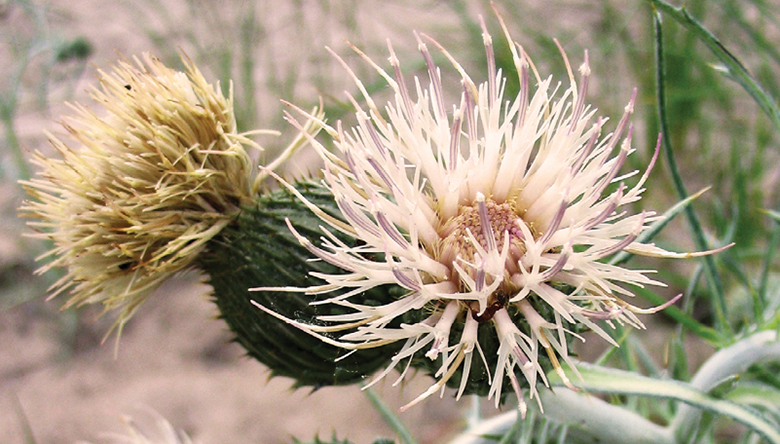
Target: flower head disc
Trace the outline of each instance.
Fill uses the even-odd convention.
[[[52,135],[49,141],[63,159],[50,159],[38,151],[32,160],[42,168],[39,176],[23,184],[32,198],[22,209],[41,238],[50,239],[54,246],[45,256],[55,256],[40,272],[63,266],[68,272],[54,285],[55,295],[70,288],[72,296],[66,306],[100,302],[108,309],[119,309],[118,325],[122,325],[153,290],[167,277],[188,267],[207,241],[229,222],[242,203],[252,202],[251,181],[252,163],[243,146],[253,142],[237,133],[231,98],[224,97],[217,87],[210,85],[191,61],[185,60],[187,74],[166,67],[157,59],[147,54],[134,65],[120,62],[111,73],[99,72],[101,87],[90,90],[91,99],[104,106],[106,113],[102,117],[79,103],[71,106],[75,113],[62,124],[79,146],[72,148]]]
[[[587,53],[577,82],[569,68],[569,87],[562,91],[550,78],[542,78],[520,47],[510,44],[521,87],[518,97],[505,97],[505,80],[495,64],[490,36],[483,32],[488,64],[488,81],[477,85],[447,51],[428,37],[458,71],[463,89],[454,107],[445,104],[440,70],[420,37],[419,48],[428,69],[428,87],[418,78],[410,91],[393,50],[389,45],[391,74],[356,50],[383,77],[395,95],[382,112],[347,66],[367,104],[366,110],[350,97],[357,110],[357,126],[348,131],[321,123],[339,152],[333,154],[312,137],[311,142],[324,161],[324,185],[330,189],[343,217],[343,222],[319,213],[333,230],[345,232],[360,240],[353,246],[340,242],[326,228],[322,248],[296,233],[300,242],[319,258],[344,270],[343,274],[315,274],[325,284],[287,290],[319,294],[332,291],[335,295],[324,302],[352,309],[346,315],[320,317],[327,327],[287,321],[327,342],[349,349],[363,349],[401,340],[406,343],[377,381],[403,362],[424,357],[436,363],[436,383],[409,406],[442,388],[459,371],[458,397],[466,391],[472,365],[481,361],[488,370],[489,394],[498,402],[510,385],[524,410],[522,387],[527,386],[534,398],[538,379],[546,383],[544,366],[558,370],[564,378],[559,359],[574,365],[568,353],[568,341],[582,325],[614,343],[597,322],[604,321],[642,327],[636,312],[647,312],[622,300],[633,295],[626,285],[662,285],[638,271],[607,264],[601,260],[623,250],[641,254],[676,257],[662,249],[635,241],[654,214],[647,212],[630,216],[623,208],[639,200],[651,167],[629,188],[617,174],[632,151],[629,119],[635,102],[632,96],[613,133],[601,135],[606,119],[594,119],[595,112],[584,101],[590,74]],[[361,303],[362,292],[386,284],[399,285],[408,291],[404,297],[379,307]],[[495,346],[491,351],[479,344],[488,332]]]

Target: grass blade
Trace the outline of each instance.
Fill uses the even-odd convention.
[[[700,390],[679,381],[654,379],[631,372],[595,366],[583,363],[578,363],[577,367],[582,378],[577,385],[586,391],[610,394],[629,395],[635,395],[676,400],[705,410],[729,417],[759,433],[771,443],[780,444],[780,431],[774,425],[763,418],[758,412],[727,400],[715,398]],[[547,375],[551,386],[564,387],[564,383],[554,371]],[[572,375],[573,381],[578,378]]]
[[[697,321],[682,310],[673,305],[664,309],[662,313],[668,316],[681,325],[696,335],[712,344],[713,346],[720,347],[724,346],[729,341],[725,336],[718,331]],[[667,302],[666,300],[652,291],[645,288],[636,287],[632,289],[635,293],[655,306],[661,305]]]
[[[362,390],[366,395],[372,404],[380,414],[390,428],[394,430],[403,444],[417,444],[416,441],[401,420],[382,400],[372,388]]]
[[[654,12],[654,23],[656,46],[656,65],[657,97],[659,120],[659,125],[662,135],[662,148],[671,173],[675,189],[680,199],[685,199],[689,197],[676,162],[671,144],[668,120],[666,109],[665,74],[665,68],[662,25],[660,13]],[[732,334],[731,328],[727,320],[727,312],[724,287],[712,256],[706,256],[702,259],[705,266],[705,275],[712,292],[714,309],[718,327],[723,331]],[[698,218],[692,208],[689,206],[684,209],[695,245],[698,250],[705,251],[710,249]]]
[[[676,7],[662,0],[647,0],[659,11],[672,18],[697,36],[713,53],[723,64],[723,72],[730,78],[737,82],[755,101],[771,120],[776,128],[780,131],[780,111],[774,98],[766,92],[740,61],[709,31],[698,21],[690,15],[684,7]]]

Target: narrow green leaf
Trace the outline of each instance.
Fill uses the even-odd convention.
[[[510,429],[504,434],[498,442],[498,444],[510,444],[515,441],[516,441],[515,437],[522,424],[524,431],[533,430],[534,426],[533,417],[528,421],[524,421],[518,409],[517,415],[517,419]]]
[[[670,367],[672,368],[672,372],[671,376],[675,379],[682,380],[690,380],[690,372],[688,366],[688,352],[681,334],[676,334],[671,340],[672,365]]]
[[[644,396],[676,400],[722,415],[729,417],[745,425],[765,437],[770,443],[780,444],[780,431],[753,409],[747,408],[728,400],[714,398],[705,393],[679,381],[654,379],[631,372],[605,368],[583,363],[579,363],[577,367],[582,377],[576,384],[585,391],[611,394]],[[550,384],[555,387],[565,387],[564,382],[554,371],[547,375]],[[577,377],[570,373],[573,381],[577,381]]]
[[[390,428],[394,430],[402,444],[417,444],[416,441],[401,420],[382,400],[373,389],[369,388],[362,390],[366,395],[372,404],[380,414]]]
[[[777,222],[780,222],[780,212],[771,210],[765,210],[765,213],[772,219]]]
[[[720,332],[699,322],[675,306],[673,305],[663,310],[663,313],[677,322],[696,335],[715,346],[724,346],[728,341]],[[662,305],[668,301],[647,288],[632,287],[632,290],[639,296],[643,298],[655,306]]]
[[[627,338],[632,347],[632,348],[637,358],[637,360],[643,367],[650,376],[656,377],[661,375],[662,371],[658,366],[643,342],[635,335],[631,335]]]
[[[756,374],[756,379],[761,382],[769,386],[774,388],[776,390],[780,391],[780,378],[776,373],[766,369],[766,367],[762,365],[754,365],[749,368],[750,372]]]
[[[684,7],[676,7],[662,0],[647,0],[658,10],[672,18],[697,36],[713,53],[723,64],[722,71],[739,84],[756,102],[772,121],[776,128],[780,131],[780,111],[774,98],[766,92],[740,61],[708,30],[698,21],[688,13]]]
[[[769,241],[762,259],[762,264],[759,282],[758,295],[764,305],[766,306],[768,299],[768,286],[772,265],[776,256],[776,252],[780,244],[780,223],[776,223],[772,229]],[[776,213],[777,217],[770,215],[775,221],[780,222],[780,213],[776,212],[771,213]]]
[[[671,143],[667,114],[665,68],[662,24],[660,15],[656,12],[654,16],[654,23],[656,50],[656,78],[659,125],[662,136],[662,148],[669,167],[677,194],[680,199],[685,199],[689,196],[675,159]],[[702,259],[705,266],[705,275],[712,292],[713,303],[718,327],[723,332],[731,334],[732,330],[727,320],[727,311],[725,299],[725,292],[722,280],[717,270],[714,259],[710,256],[706,256]],[[710,250],[710,248],[705,238],[702,227],[696,214],[688,205],[685,209],[685,213],[696,248],[702,251]]]
[[[12,397],[14,401],[14,407],[19,418],[24,438],[24,444],[37,444],[29,419],[24,411],[20,400],[15,393]]]
[[[762,384],[748,383],[750,384],[742,384],[735,388],[725,395],[725,398],[742,405],[751,405],[761,407],[769,411],[778,419],[780,419],[780,391],[772,387]]]

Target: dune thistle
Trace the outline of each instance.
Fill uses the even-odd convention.
[[[253,194],[251,177],[253,164],[245,148],[254,144],[246,135],[237,133],[231,96],[225,97],[218,86],[210,85],[192,62],[183,57],[186,73],[168,68],[148,53],[134,65],[126,61],[118,63],[110,73],[99,71],[100,88],[93,87],[89,92],[93,101],[105,108],[104,116],[81,104],[70,105],[74,113],[63,122],[63,127],[77,145],[72,147],[51,134],[48,140],[62,158],[50,158],[38,151],[32,159],[41,169],[37,176],[24,184],[31,198],[21,209],[37,232],[34,236],[50,240],[53,246],[43,257],[54,257],[39,272],[61,267],[67,271],[52,287],[53,296],[70,289],[71,297],[65,306],[100,303],[108,310],[119,309],[117,324],[120,328],[154,289],[170,275],[188,268],[209,239],[229,223],[242,204],[251,203]]]
[[[524,388],[538,398],[537,381],[547,384],[546,371],[554,368],[571,388],[560,361],[576,369],[567,347],[579,330],[588,329],[617,346],[604,327],[617,323],[643,328],[637,314],[652,313],[664,307],[642,309],[625,301],[632,295],[631,286],[664,285],[648,276],[652,270],[633,270],[603,261],[621,251],[656,257],[692,257],[635,241],[656,217],[649,211],[631,215],[626,207],[639,201],[659,147],[646,170],[631,187],[623,183],[638,172],[618,175],[632,151],[629,118],[634,109],[636,90],[611,134],[602,135],[608,119],[594,118],[596,111],[584,102],[591,73],[586,51],[577,82],[565,54],[561,51],[569,73],[569,87],[556,86],[551,77],[542,78],[526,53],[514,42],[499,15],[519,78],[520,90],[516,97],[506,97],[506,80],[496,65],[491,37],[482,23],[487,62],[487,81],[477,84],[443,46],[423,34],[416,37],[428,72],[427,87],[416,77],[413,88],[408,87],[392,45],[388,44],[391,73],[354,48],[390,87],[394,98],[381,109],[346,63],[334,53],[361,91],[366,109],[351,96],[358,124],[349,130],[319,122],[337,150],[334,155],[315,137],[309,140],[324,161],[323,184],[332,194],[342,215],[336,219],[309,202],[309,207],[325,222],[322,238],[315,243],[288,224],[300,243],[319,259],[340,268],[341,273],[312,273],[322,283],[298,287],[257,287],[255,291],[283,291],[330,296],[315,303],[343,307],[345,314],[319,317],[314,324],[282,316],[271,307],[256,306],[329,344],[354,351],[400,342],[404,344],[372,384],[398,367],[401,383],[411,367],[426,368],[438,380],[405,408],[449,385],[457,389],[457,397],[469,392],[489,395],[498,405],[509,388],[518,396],[520,410],[525,413]],[[448,107],[442,85],[443,71],[435,64],[424,40],[436,47],[457,72],[463,88],[458,101]],[[405,288],[405,295],[385,304],[364,303],[363,293],[387,285]],[[354,237],[354,242],[343,242],[336,234]],[[481,375],[470,374],[472,367],[480,367]]]

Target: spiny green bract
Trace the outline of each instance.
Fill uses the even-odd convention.
[[[294,378],[296,386],[325,386],[357,383],[389,363],[390,357],[400,348],[400,344],[359,351],[341,359],[348,351],[324,343],[312,336],[263,312],[250,302],[255,301],[289,318],[308,323],[321,323],[316,317],[344,312],[333,305],[315,306],[309,305],[323,296],[271,291],[249,292],[250,287],[303,286],[316,279],[308,275],[312,272],[333,273],[339,270],[323,261],[311,261],[311,255],[293,236],[286,225],[285,218],[289,218],[297,230],[306,236],[317,238],[321,235],[318,218],[287,190],[280,190],[259,197],[254,206],[245,208],[235,221],[210,242],[208,249],[199,259],[199,266],[209,274],[208,282],[214,287],[214,299],[224,319],[236,336],[235,340],[247,350],[249,355],[272,369],[272,374]],[[324,189],[311,183],[296,183],[296,188],[325,211],[337,214],[337,209],[331,195]],[[375,289],[365,294],[366,303],[387,303],[398,295],[388,289]]]

